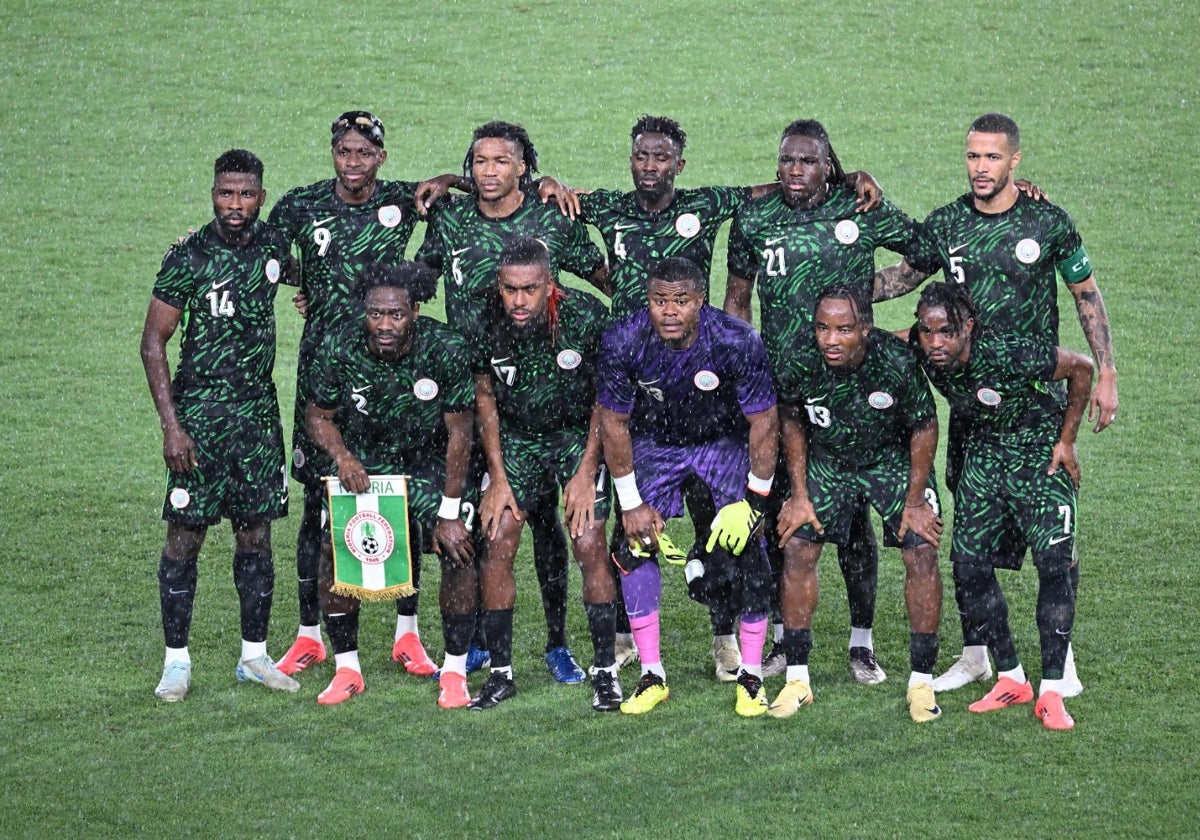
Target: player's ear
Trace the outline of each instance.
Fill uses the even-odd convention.
[[[682,173],[686,163],[686,159],[680,158],[677,164],[676,170],[676,174]]]
[[[386,149],[381,149],[379,156],[379,166],[382,166],[386,162],[388,154]]]

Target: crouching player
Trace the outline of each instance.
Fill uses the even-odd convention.
[[[371,265],[362,272],[359,289],[365,310],[362,323],[325,338],[315,361],[305,425],[313,441],[334,460],[342,486],[358,494],[369,489],[370,474],[408,474],[409,533],[414,535],[413,583],[419,585],[420,552],[435,552],[442,560],[441,606],[446,655],[438,704],[446,708],[467,705],[465,660],[474,624],[474,551],[468,528],[459,515],[474,512],[473,505],[463,503],[472,436],[474,396],[463,339],[441,323],[419,315],[420,304],[434,295],[438,274],[422,264],[406,262],[397,266]],[[333,561],[329,533],[322,534],[321,589],[326,630],[335,649],[336,673],[330,685],[318,696],[318,703],[331,706],[365,690],[358,654],[359,600],[332,593]],[[414,625],[396,644],[408,641],[424,653],[416,638]],[[433,663],[423,665],[416,673],[433,674]]]
[[[1091,389],[1093,364],[1087,356],[1041,341],[991,332],[980,321],[966,285],[939,283],[925,287],[918,303],[914,336],[929,380],[946,397],[953,411],[970,419],[962,470],[954,495],[954,530],[951,548],[956,600],[964,625],[982,629],[999,674],[997,682],[983,698],[968,707],[972,712],[986,712],[1033,701],[1033,690],[1018,659],[1008,620],[1008,607],[992,565],[1006,535],[1014,535],[1029,547],[1040,578],[1036,614],[1042,654],[1042,679],[1035,713],[1048,729],[1071,729],[1075,723],[1063,705],[1064,669],[1075,613],[1074,589],[1069,576],[1074,551],[1079,467],[1075,441]],[[1048,382],[1067,380],[1066,409]]]
[[[932,470],[937,441],[937,418],[930,390],[916,358],[901,339],[874,327],[869,292],[861,285],[837,284],[819,293],[813,316],[814,337],[802,341],[776,368],[782,432],[793,492],[780,512],[778,531],[785,558],[781,592],[788,683],[768,710],[772,717],[789,717],[812,699],[807,662],[813,642],[811,624],[818,597],[818,562],[824,541],[846,546],[855,514],[868,502],[882,516],[887,544],[900,546],[905,569],[905,601],[910,623],[910,676],[906,695],[911,718],[921,723],[940,717],[932,685],[937,655],[942,589],[936,554],[943,528]]]
[[[607,475],[600,461],[599,435],[593,421],[596,363],[601,337],[610,320],[602,302],[583,291],[561,289],[554,280],[549,250],[539,239],[523,238],[508,243],[499,257],[498,292],[492,299],[473,347],[478,424],[490,480],[481,502],[481,527],[488,538],[488,549],[480,567],[484,627],[491,654],[491,673],[470,707],[476,711],[491,708],[516,694],[511,662],[516,583],[513,566],[526,514],[542,499],[546,485],[562,486],[573,553],[582,570],[584,603],[593,644],[593,709],[616,712],[622,700],[615,659],[616,585],[606,549],[605,524],[610,506]]]
[[[708,588],[708,597],[730,597],[739,617],[742,666],[737,679],[736,712],[748,717],[766,712],[767,702],[762,686],[762,656],[770,594],[770,570],[756,531],[773,478],[778,434],[775,391],[761,340],[748,324],[705,304],[705,277],[693,262],[673,257],[653,268],[646,283],[649,307],[614,324],[603,336],[596,393],[604,454],[621,506],[627,547],[614,555],[636,645],[642,662],[642,676],[633,695],[620,706],[627,715],[645,713],[670,696],[659,648],[660,569],[653,555],[666,518],[683,515],[683,485],[699,479],[711,494],[718,513],[701,562],[708,576],[721,577],[733,586]]]

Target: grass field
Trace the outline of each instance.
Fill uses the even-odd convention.
[[[0,7],[0,184],[8,211],[0,238],[0,542],[0,836],[567,836],[1194,836],[1197,831],[1197,651],[1199,378],[1187,353],[1197,335],[1196,228],[1199,30],[1191,4],[1099,1],[1072,10],[1057,2],[824,4],[701,0],[688,4],[522,2],[377,5],[5,1]],[[664,611],[664,651],[674,697],[645,720],[592,713],[585,689],[554,685],[541,664],[541,614],[525,561],[515,651],[520,697],[487,716],[438,711],[435,684],[398,674],[389,659],[392,613],[382,604],[365,609],[362,639],[367,694],[330,710],[312,701],[333,674],[331,661],[302,675],[299,696],[274,696],[233,682],[238,636],[228,527],[213,528],[204,555],[191,644],[196,676],[187,701],[167,707],[150,694],[162,665],[155,566],[162,546],[160,436],[136,351],[146,304],[161,255],[179,233],[208,220],[211,160],[231,145],[252,148],[267,162],[268,204],[289,188],[330,176],[328,124],[342,109],[374,109],[388,128],[387,178],[413,179],[458,168],[473,126],[498,117],[525,123],[549,172],[575,185],[628,189],[628,127],[644,111],[674,115],[690,133],[681,186],[770,180],[780,129],[799,116],[823,119],[847,168],[869,168],[892,199],[918,218],[963,191],[962,132],[978,113],[1002,109],[1022,124],[1025,175],[1071,211],[1086,241],[1113,320],[1122,402],[1116,426],[1081,438],[1083,579],[1075,637],[1086,693],[1069,705],[1079,725],[1069,734],[1045,732],[1025,709],[981,717],[966,713],[978,687],[942,696],[943,720],[917,728],[902,706],[907,644],[898,555],[884,554],[876,642],[893,679],[875,688],[855,686],[845,669],[846,599],[830,556],[812,666],[817,702],[791,721],[737,719],[731,689],[712,682],[706,618],[672,579]],[[295,628],[295,511],[274,531],[278,578],[270,651],[281,656]],[[1034,573],[1005,576],[1025,665],[1037,679]],[[283,405],[290,406],[299,322],[281,296],[278,378]],[[420,617],[432,655],[441,658],[436,597],[424,597]],[[571,634],[582,659],[589,645],[574,572]],[[961,642],[948,587],[942,667]],[[912,299],[881,307],[885,327],[904,324]],[[1064,294],[1064,343],[1085,348]]]

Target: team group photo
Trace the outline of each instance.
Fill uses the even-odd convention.
[[[805,46],[796,54],[764,20],[726,32],[627,7],[571,11],[505,7],[500,30],[594,54],[571,57],[457,40],[451,32],[483,23],[466,7],[385,12],[375,38],[312,27],[332,10],[309,10],[218,69],[215,44],[166,71],[184,24],[139,7],[132,31],[159,19],[162,41],[136,41],[103,6],[69,49],[98,62],[125,41],[149,88],[107,86],[46,135],[51,148],[100,149],[101,138],[137,135],[55,177],[18,155],[8,183],[33,199],[5,246],[15,295],[4,332],[13,415],[6,438],[8,700],[19,717],[3,749],[45,792],[27,791],[0,825],[5,834],[219,833],[232,822],[265,836],[326,833],[338,799],[359,797],[356,830],[558,835],[582,818],[592,834],[685,836],[788,827],[835,836],[977,833],[1004,821],[1037,834],[1163,836],[1185,830],[1197,677],[1183,659],[1196,641],[1194,483],[1193,375],[1169,353],[1186,347],[1197,299],[1183,272],[1195,248],[1167,198],[1200,187],[1200,167],[1164,153],[1183,128],[1196,83],[1177,62],[1145,90],[1137,73],[1090,67],[1074,38],[945,7],[967,52],[924,55],[920,14],[835,11],[818,38],[798,9],[773,9]],[[1117,63],[1166,65],[1180,43],[1181,9],[1143,20],[1106,5],[1084,29],[1141,32]],[[343,77],[305,99],[285,60],[302,43],[340,69],[375,67],[378,78]],[[23,48],[13,84],[58,77],[65,91],[90,83]],[[55,42],[40,14],[21,23],[32,44]],[[171,79],[207,104],[168,105]],[[98,792],[139,789],[122,812]],[[31,537],[75,533],[60,551]],[[1101,799],[1137,820],[1101,819]],[[220,32],[218,11],[191,24]],[[361,38],[359,59],[332,49]]]

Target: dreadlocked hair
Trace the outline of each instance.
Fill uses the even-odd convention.
[[[841,185],[846,183],[846,176],[839,159],[832,147],[826,130],[820,122],[815,120],[798,120],[785,127],[781,137],[781,141],[789,137],[796,136],[806,137],[816,141],[821,145],[822,149],[831,162],[833,171],[831,177],[827,179],[830,184]]]
[[[829,299],[838,300],[843,300],[849,303],[857,320],[871,327],[874,326],[872,301],[867,288],[863,284],[848,283],[835,283],[826,287],[819,293],[813,308],[813,318],[822,301]]]
[[[945,311],[948,324],[955,334],[962,334],[968,320],[974,320],[976,324],[980,324],[977,307],[965,285],[951,282],[934,282],[926,285],[921,292],[914,315],[919,319],[919,313],[922,308],[941,308]]]
[[[360,272],[355,291],[357,298],[364,301],[372,289],[383,287],[394,287],[407,291],[410,304],[419,304],[429,300],[436,295],[440,274],[424,262],[405,261],[395,265],[376,263],[369,264]]]
[[[536,150],[525,129],[520,125],[503,121],[492,121],[476,128],[473,133],[471,146],[467,150],[462,169],[464,177],[474,183],[472,169],[475,143],[482,139],[496,138],[509,141],[517,145],[526,168],[519,183],[522,190],[530,188],[538,171],[538,156]]]
[[[676,149],[676,153],[681,157],[686,143],[686,134],[678,122],[665,116],[653,116],[644,113],[634,125],[631,131],[631,140],[636,141],[637,137],[644,134],[662,134],[671,140]]]

